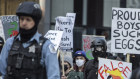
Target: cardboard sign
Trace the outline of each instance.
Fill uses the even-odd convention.
[[[104,36],[100,36],[90,35],[82,35],[82,47],[84,52],[85,50],[87,58],[89,59],[93,59],[92,52],[90,47],[91,45],[91,41],[92,43],[94,39],[97,38],[101,38],[105,39],[105,37]]]
[[[7,40],[7,38],[14,36],[16,36],[18,33],[19,20],[17,16],[13,15],[10,15],[6,16],[1,16],[0,19],[1,20],[4,31],[5,40]]]
[[[56,19],[56,23],[55,30],[63,31],[63,35],[61,39],[60,48],[63,50],[67,50],[72,51],[73,47],[73,29],[72,25],[73,25],[71,18],[67,17],[57,17]]]
[[[61,40],[62,34],[63,36],[63,31],[61,31],[49,30],[45,35],[44,37],[48,38],[54,45],[56,51],[58,48]]]
[[[112,33],[111,38],[111,51],[114,52],[121,53],[125,53],[140,54],[140,38],[139,40],[140,36],[140,9],[136,9],[124,8],[112,8],[112,31],[111,35]]]
[[[107,59],[101,58],[99,58],[98,74],[98,79],[108,79],[110,76],[110,79],[130,79],[132,72],[132,64],[130,63],[119,61]]]

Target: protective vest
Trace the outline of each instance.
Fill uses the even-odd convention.
[[[46,79],[44,75],[47,73],[45,73],[45,69],[40,63],[41,55],[42,47],[44,43],[47,39],[46,39],[42,37],[40,37],[40,40],[38,44],[35,40],[31,42],[31,44],[27,47],[25,48],[23,47],[21,42],[17,39],[15,39],[12,46],[8,56],[8,61],[7,74],[4,79]]]

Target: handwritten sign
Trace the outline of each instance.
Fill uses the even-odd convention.
[[[73,29],[74,25],[76,16],[76,13],[68,13],[67,12],[66,17],[72,18],[71,19],[73,25],[72,26]]]
[[[82,45],[83,49],[86,53],[87,58],[89,59],[93,59],[92,52],[90,47],[91,45],[91,41],[92,43],[94,39],[97,38],[101,38],[105,39],[105,37],[103,36],[89,35],[82,35]]]
[[[112,33],[111,38],[111,52],[124,53],[140,54],[140,38],[139,40],[140,36],[140,9],[123,8],[122,8],[112,8],[112,31],[111,35]]]
[[[60,48],[63,50],[67,50],[71,51],[73,48],[73,29],[72,25],[73,25],[71,18],[67,17],[57,17],[56,19],[56,23],[55,30],[63,31],[64,32],[62,38],[61,39]]]
[[[107,78],[114,79],[130,79],[132,72],[132,64],[130,63],[119,61],[102,58],[99,58],[98,74],[98,79],[109,79]]]
[[[61,31],[49,30],[45,35],[44,37],[48,38],[54,45],[55,49],[56,50],[57,50],[61,41],[61,38],[63,34],[63,31]]]

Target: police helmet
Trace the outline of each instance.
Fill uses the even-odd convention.
[[[20,3],[19,6],[16,11],[16,15],[19,16],[25,15],[29,16],[33,16],[32,17],[37,19],[40,20],[42,16],[42,12],[39,4],[35,2],[29,1],[25,1],[27,2]]]
[[[94,39],[92,43],[91,41],[91,46],[89,47],[93,50],[91,51],[101,51],[106,52],[107,48],[106,40],[104,38],[98,37]]]

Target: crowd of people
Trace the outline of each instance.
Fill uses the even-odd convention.
[[[95,38],[92,42],[90,48],[91,48],[94,59],[90,60],[86,57],[86,52],[82,50],[75,51],[73,57],[65,56],[64,59],[64,63],[62,64],[63,59],[62,61],[60,58],[60,62],[57,58],[57,54],[55,50],[54,51],[54,46],[49,40],[45,38],[40,34],[39,34],[37,30],[39,22],[40,22],[42,14],[39,4],[38,4],[34,2],[29,1],[21,3],[17,9],[16,14],[19,18],[19,34],[16,36],[7,39],[4,45],[4,40],[0,38],[0,47],[1,51],[0,58],[0,74],[2,77],[2,79],[98,79],[98,66],[99,62],[98,57],[100,57],[109,59],[122,60],[116,56],[114,56],[110,53],[106,52],[107,51],[107,47],[106,40],[102,38]],[[140,70],[139,68],[135,70],[134,71],[131,78],[132,79],[139,79],[140,77]],[[107,79],[111,79],[110,75]]]

